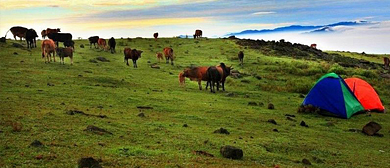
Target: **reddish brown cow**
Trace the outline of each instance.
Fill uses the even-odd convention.
[[[124,50],[124,59],[127,63],[127,66],[129,66],[128,59],[132,59],[133,63],[133,67],[136,68],[138,67],[136,62],[137,62],[138,59],[141,58],[141,55],[143,51],[134,49],[126,48]]]
[[[158,61],[161,62],[159,61],[163,59],[163,54],[160,52],[156,52],[156,56]]]
[[[311,48],[315,48],[316,50],[317,44],[311,44],[310,46]]]
[[[158,37],[158,32],[157,32],[153,34],[153,36],[155,39],[156,41]]]
[[[21,38],[19,39],[22,40],[22,38],[25,38],[25,35],[28,29],[24,27],[18,26],[14,26],[16,27],[11,27],[10,30],[7,31],[6,36],[8,32],[8,31],[12,31],[11,32],[13,35],[15,40],[16,40],[16,36]]]
[[[60,29],[60,28],[55,29],[47,28],[46,31],[46,36],[49,34],[53,33],[57,33],[61,32]]]
[[[385,69],[389,69],[390,59],[386,57],[384,57],[384,67]]]
[[[53,54],[54,62],[56,62],[55,59],[55,52],[56,46],[53,40],[49,39],[45,40],[43,40],[41,45],[42,53],[42,58],[45,59],[45,63],[47,63],[51,62],[51,54]],[[49,58],[50,56],[50,60],[49,62]]]
[[[171,65],[173,65],[174,56],[173,55],[173,49],[169,47],[165,47],[163,50],[165,58],[166,58],[166,63],[169,63],[169,60],[171,60]]]
[[[71,61],[71,65],[73,65],[73,51],[74,51],[72,47],[62,48],[63,47],[58,47],[56,50],[57,54],[60,58],[60,63],[62,62],[63,65],[64,63],[64,57],[69,57]]]
[[[194,38],[198,38],[202,37],[202,30],[199,30],[199,29],[195,31]]]
[[[98,41],[98,47],[102,48],[104,51],[106,48],[106,40],[102,38],[99,38]]]
[[[41,33],[42,39],[45,39],[46,35],[47,37],[46,30],[42,30]]]

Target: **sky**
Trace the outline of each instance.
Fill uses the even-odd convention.
[[[42,30],[48,28],[61,28],[61,32],[71,32],[74,38],[80,37],[85,38],[96,35],[104,38],[137,37],[152,37],[154,32],[158,32],[160,37],[172,37],[182,35],[192,35],[197,28],[203,30],[203,36],[214,38],[223,36],[229,33],[251,29],[271,29],[283,26],[294,25],[325,25],[345,21],[364,20],[387,23],[390,21],[390,0],[237,0],[160,0],[135,0],[131,1],[119,0],[82,0],[0,0],[0,33],[4,34],[13,26],[21,26],[35,29],[38,33]],[[383,32],[371,32],[376,36],[365,37],[371,41],[381,35],[388,37],[388,29],[379,29]],[[390,53],[389,49],[383,48],[379,50],[373,48],[372,52],[381,53]],[[299,35],[295,35],[290,41],[299,40]],[[358,37],[361,32],[355,31],[355,36]],[[354,34],[346,34],[352,38]],[[320,48],[329,43],[325,42]],[[390,43],[383,39],[383,43]],[[281,36],[274,36],[275,39]],[[371,31],[378,30],[365,29]]]

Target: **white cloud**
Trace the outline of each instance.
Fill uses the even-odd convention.
[[[253,15],[263,15],[274,14],[277,12],[267,11],[260,11],[262,12],[257,12],[251,14]]]

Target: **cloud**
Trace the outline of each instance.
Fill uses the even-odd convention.
[[[256,12],[251,14],[254,15],[262,15],[275,14],[276,12],[267,11],[269,12],[260,11],[262,12]]]

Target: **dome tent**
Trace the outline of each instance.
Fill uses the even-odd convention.
[[[374,89],[370,84],[363,80],[358,78],[348,78],[344,80],[359,101],[361,103],[365,110],[374,111],[384,112],[385,109],[381,102],[381,101],[378,95]]]
[[[329,112],[337,116],[344,118],[350,118],[354,114],[365,109],[363,107],[350,89],[342,78],[338,75],[334,73],[328,73],[320,78],[310,91],[304,100],[302,105],[312,105],[321,109]]]

